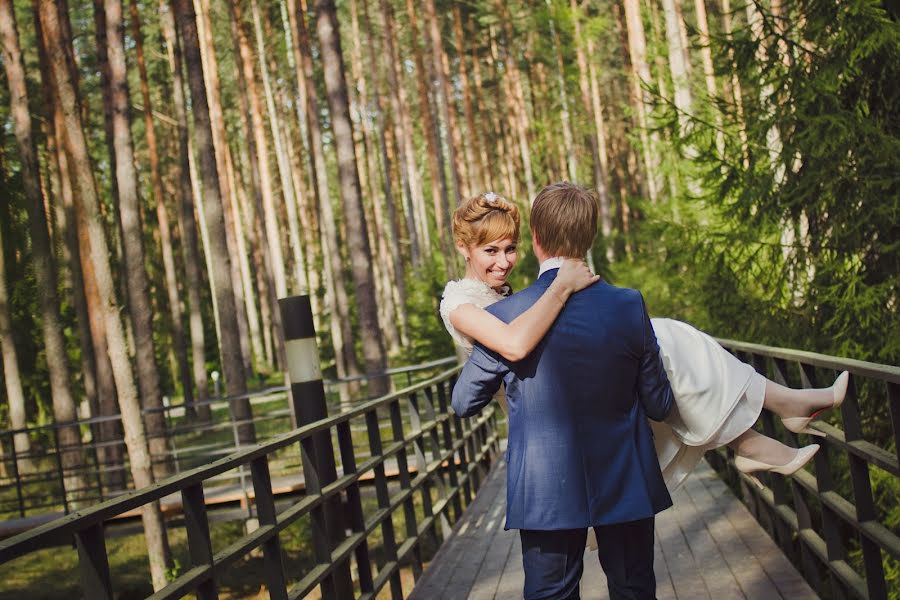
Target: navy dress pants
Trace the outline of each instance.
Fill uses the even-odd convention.
[[[583,562],[587,533],[586,529],[545,531],[535,530],[520,530],[525,575],[524,600],[580,600],[579,584],[583,571]],[[637,521],[594,527],[599,546],[598,554],[601,565],[607,577],[610,600],[655,600],[656,583],[653,569],[654,551],[654,517]]]

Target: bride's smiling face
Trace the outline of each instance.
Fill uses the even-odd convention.
[[[504,238],[484,244],[467,248],[463,253],[466,258],[466,276],[483,281],[493,288],[499,287],[505,284],[507,279],[517,260],[517,242],[511,238]]]

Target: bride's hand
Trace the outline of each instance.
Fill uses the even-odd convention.
[[[578,259],[566,258],[560,268],[555,282],[559,285],[569,294],[579,291],[598,281],[601,276],[593,274],[584,260]]]

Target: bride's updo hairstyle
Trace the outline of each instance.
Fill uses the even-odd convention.
[[[452,227],[455,243],[467,248],[481,245],[497,240],[509,238],[517,242],[519,237],[520,218],[518,208],[512,203],[494,192],[487,192],[480,195],[472,197],[462,202],[453,214]]]

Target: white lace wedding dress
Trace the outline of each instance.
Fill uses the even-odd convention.
[[[749,365],[740,361],[725,350],[708,335],[685,323],[670,319],[653,318],[651,322],[657,337],[661,356],[675,397],[675,406],[664,423],[651,421],[656,450],[668,490],[674,491],[699,462],[706,451],[729,443],[755,423],[762,409],[766,380]],[[473,341],[455,330],[449,319],[450,313],[463,304],[472,304],[482,309],[504,297],[483,282],[471,279],[447,282],[440,306],[440,313],[447,330],[464,357],[471,353]]]

